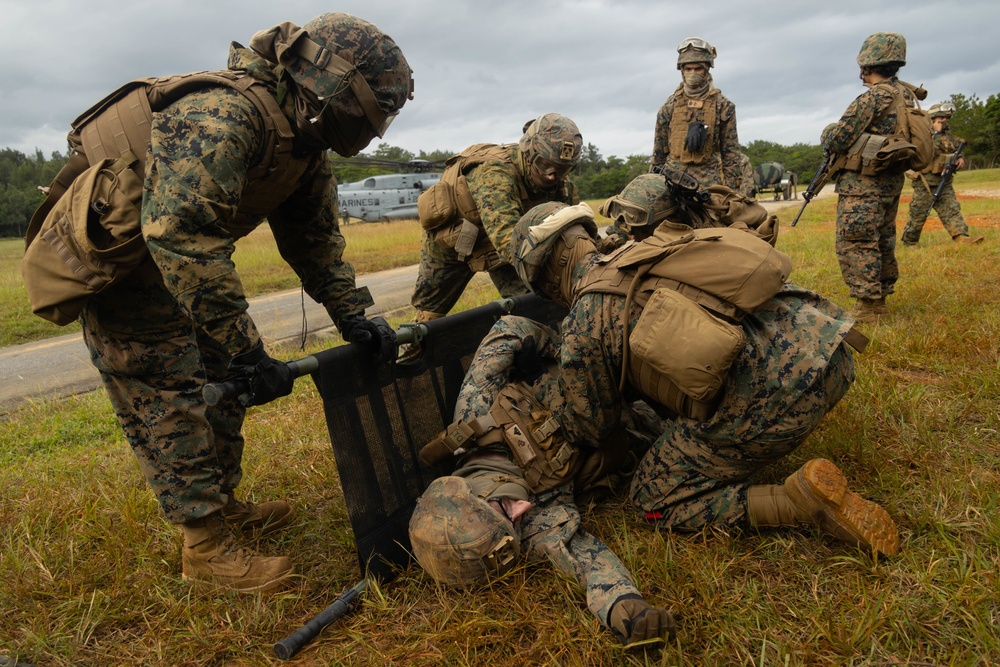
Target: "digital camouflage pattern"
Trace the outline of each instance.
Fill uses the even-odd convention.
[[[871,35],[865,39],[857,57],[857,62],[860,67],[876,66],[894,64],[905,65],[906,59],[906,41],[904,36],[898,33],[890,32],[879,32]]]
[[[576,166],[582,158],[582,135],[575,122],[565,116],[555,113],[547,113],[528,124],[519,143],[519,150],[528,165],[538,157],[557,165]]]
[[[774,297],[742,322],[747,341],[730,369],[719,406],[707,422],[681,418],[665,422],[665,431],[642,459],[629,491],[636,509],[659,520],[672,529],[696,529],[713,522],[729,526],[745,524],[746,498],[750,474],[796,449],[847,390],[854,378],[852,353],[841,342],[855,320],[831,302],[810,291],[788,284]],[[559,383],[564,403],[557,412],[567,438],[573,443],[599,441],[615,429],[621,420],[622,406],[633,391],[627,387],[625,397],[618,390],[625,344],[624,296],[588,292],[578,299],[563,322]],[[630,329],[634,330],[641,309],[633,307]],[[586,272],[586,262],[576,272]]]
[[[657,113],[651,167],[655,168],[665,165],[670,168],[690,174],[704,187],[716,184],[726,185],[738,190],[742,172],[739,159],[740,151],[737,128],[735,105],[719,91],[711,97],[715,105],[715,127],[710,130],[711,145],[707,148],[711,154],[703,163],[697,164],[681,162],[678,155],[671,155],[671,126],[675,105],[684,105],[688,102],[681,85],[670,95]]]
[[[235,240],[251,231],[263,218],[237,229],[232,222],[239,201],[256,186],[246,176],[263,149],[264,123],[252,102],[229,87],[212,87],[189,94],[153,116],[141,213],[142,231],[151,255],[143,265],[112,288],[91,298],[81,316],[84,336],[124,432],[167,519],[175,524],[198,518],[224,507],[228,494],[239,483],[243,441],[240,431],[245,410],[233,400],[208,409],[200,395],[203,383],[224,380],[231,356],[255,348],[261,337],[247,312],[248,304],[232,259]],[[342,258],[345,243],[338,226],[336,184],[324,152],[309,156],[297,189],[267,216],[279,250],[300,276],[306,293],[325,306],[335,321],[349,314],[361,314],[373,302],[366,289],[356,289],[353,269]],[[273,88],[277,81],[270,67],[255,53],[234,44],[229,60]],[[294,101],[289,99],[285,111],[291,115]]]
[[[535,496],[531,500],[533,506],[522,518],[520,528],[521,550],[530,562],[549,562],[561,573],[575,580],[585,590],[588,607],[605,627],[611,628],[609,616],[613,603],[624,595],[639,595],[638,591],[626,567],[606,545],[583,529],[579,512],[574,502],[572,482]],[[558,334],[551,329],[526,318],[507,316],[500,319],[480,344],[461,389],[456,407],[455,419],[466,421],[487,413],[499,392],[511,379],[516,355],[529,335],[535,339],[539,356],[549,361],[553,369],[559,346]],[[555,412],[559,409],[558,382],[553,374],[546,373],[533,385],[538,401]]]
[[[518,146],[512,144],[510,160],[485,162],[474,167],[465,174],[467,184],[482,220],[482,229],[477,240],[474,255],[494,249],[497,260],[496,266],[487,269],[500,294],[505,297],[526,293],[526,289],[510,266],[510,239],[514,226],[523,214],[535,205],[551,201],[557,201],[574,205],[580,202],[576,186],[568,180],[559,181],[551,190],[538,190],[527,177],[526,164],[521,158]],[[477,270],[482,270],[460,259],[456,251],[437,242],[433,232],[426,232],[422,239],[420,266],[411,303],[417,310],[445,314],[452,309]],[[528,193],[526,198],[521,197],[522,192]]]
[[[838,194],[836,233],[836,252],[842,275],[852,297],[858,299],[879,299],[893,293],[898,276],[898,266],[895,254],[896,229],[894,224],[905,175],[889,171],[872,176],[864,176],[859,172],[842,170],[838,175],[835,189]],[[879,135],[889,135],[895,130],[897,117],[891,108],[895,96],[886,86],[878,85],[870,88],[857,97],[848,107],[839,121],[828,125],[822,133],[821,142],[825,150],[837,155],[845,154],[864,131]],[[885,81],[907,96],[907,103],[912,107],[915,102],[910,92],[893,77]]]
[[[920,174],[918,178],[912,180],[913,194],[909,209],[908,219],[901,236],[901,242],[906,245],[913,245],[919,242],[922,230],[930,212],[934,193],[942,180],[940,172],[931,172]],[[962,215],[960,206],[953,185],[953,179],[949,179],[933,208],[937,212],[942,224],[953,239],[960,236],[969,236],[969,228]],[[953,154],[962,140],[949,133],[946,127],[942,132],[934,132],[933,137],[936,157]],[[940,159],[935,159],[931,165],[941,164]],[[950,117],[949,113],[943,117]]]
[[[745,197],[753,197],[755,193],[755,176],[753,167],[749,157],[741,152],[739,155],[740,170],[739,187],[732,188],[736,190]]]

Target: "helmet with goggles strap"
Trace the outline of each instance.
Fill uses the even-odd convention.
[[[956,109],[955,105],[950,102],[945,102],[941,103],[937,103],[931,106],[928,110],[928,116],[933,119],[938,117],[949,118],[955,113]]]
[[[455,586],[466,586],[485,583],[492,577],[500,576],[511,569],[520,553],[520,539],[510,522],[490,506],[488,502],[475,494],[471,485],[465,478],[452,475],[435,479],[419,498],[409,523],[409,535],[414,556],[426,572],[438,583]]]
[[[602,205],[599,212],[603,215],[615,221],[620,229],[627,232],[635,228],[654,227],[678,210],[678,206],[670,194],[667,181],[662,174],[646,173],[635,178],[617,195],[606,200]]]
[[[678,45],[677,50],[678,54],[677,65],[678,70],[682,69],[684,64],[693,63],[706,63],[708,68],[712,68],[717,54],[716,48],[704,39],[697,37],[690,37],[685,39]]]
[[[543,169],[547,168],[555,171],[557,176],[562,177],[582,160],[582,135],[575,122],[567,117],[557,113],[547,113],[526,123],[523,129],[524,133],[518,145],[526,166],[535,164]]]

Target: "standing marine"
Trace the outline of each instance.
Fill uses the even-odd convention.
[[[556,113],[547,113],[525,124],[522,137],[517,144],[476,144],[449,159],[439,182],[420,195],[418,202],[419,219],[424,231],[418,275],[411,302],[416,311],[415,322],[426,322],[445,316],[454,306],[476,272],[488,272],[500,295],[506,297],[524,293],[524,288],[510,266],[509,243],[513,227],[526,211],[539,203],[556,201],[572,205],[579,202],[578,190],[566,177],[581,160],[583,143],[580,131],[571,119]],[[407,356],[413,357],[419,348],[411,346]]]
[[[897,72],[906,63],[906,43],[903,35],[891,32],[879,32],[865,38],[857,58],[862,82],[867,89],[848,106],[840,120],[827,126],[821,136],[822,147],[830,154],[845,156],[847,165],[838,172],[836,187],[838,197],[836,227],[836,252],[843,279],[856,303],[852,312],[860,322],[872,323],[889,314],[885,298],[893,293],[898,276],[898,266],[895,254],[896,228],[895,221],[906,167],[895,165],[876,169],[871,158],[871,146],[878,148],[888,135],[896,133],[904,108],[914,106],[916,100],[926,96],[926,92],[898,79]]]
[[[943,179],[942,172],[963,140],[950,133],[949,122],[955,111],[955,105],[949,102],[933,104],[928,110],[933,126],[934,158],[927,168],[919,172],[911,171],[906,174],[912,179],[913,195],[909,209],[908,219],[900,240],[904,246],[916,245],[919,241],[922,230],[932,206],[939,216],[942,224],[955,242],[977,244],[984,240],[983,236],[970,237],[969,228],[963,218],[950,175],[936,202],[933,197]],[[965,167],[966,160],[960,154],[956,161],[955,172]]]
[[[811,525],[850,545],[891,556],[898,552],[898,533],[892,520],[882,508],[850,491],[844,474],[828,459],[813,459],[778,484],[756,483],[754,473],[795,451],[848,390],[854,378],[853,356],[846,341],[861,348],[866,339],[853,330],[854,318],[827,299],[786,282],[791,261],[752,228],[717,227],[700,229],[664,220],[649,237],[606,256],[595,253],[583,219],[554,222],[560,205],[550,204],[531,209],[514,229],[515,267],[533,291],[570,307],[561,325],[559,425],[571,444],[603,442],[620,426],[623,405],[641,397],[664,418],[664,432],[641,459],[630,489],[631,501],[644,518],[672,530],[700,530],[711,524],[732,528],[796,527]],[[645,203],[651,219],[658,207],[671,205],[662,192]]]
[[[742,185],[742,173],[735,107],[713,84],[711,72],[717,53],[716,48],[703,39],[694,37],[683,40],[678,46],[677,69],[681,71],[683,81],[668,98],[657,114],[651,165],[651,171],[666,167],[691,174],[704,187],[720,183],[740,192]]]
[[[382,319],[366,320],[364,310],[373,303],[367,288],[357,288],[353,269],[343,258],[345,243],[337,220],[337,191],[327,151],[351,157],[382,135],[412,93],[412,71],[397,44],[372,24],[346,13],[325,13],[299,27],[289,21],[254,34],[247,47],[231,43],[227,70],[133,81],[81,116],[70,135],[73,165],[93,166],[73,181],[68,198],[90,174],[100,179],[116,170],[119,186],[135,180],[135,222],[139,265],[86,300],[79,315],[85,341],[127,439],[166,519],[183,533],[182,577],[242,592],[270,592],[290,582],[295,569],[287,556],[262,556],[234,543],[233,527],[248,535],[264,535],[286,527],[294,508],[283,499],[255,504],[237,495],[244,448],[242,429],[246,408],[291,393],[293,379],[286,365],[271,358],[249,313],[244,288],[233,261],[235,242],[267,220],[281,254],[301,279],[306,293],[324,306],[347,340],[368,344],[374,353],[393,357],[396,337]],[[202,396],[202,386],[236,376],[248,378],[246,395],[208,406]],[[89,207],[101,217],[122,213],[115,199],[99,198]]]

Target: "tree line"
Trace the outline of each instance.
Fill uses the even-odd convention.
[[[38,149],[33,156],[6,147],[0,150],[0,238],[23,237],[32,214],[44,197],[38,186],[48,185],[68,159],[55,151],[47,158]],[[975,95],[954,94],[950,97],[957,110],[950,123],[952,133],[968,141],[965,156],[971,168],[993,168],[1000,165],[1000,94],[991,95],[984,100]],[[589,143],[584,147],[582,160],[571,176],[584,200],[602,199],[615,195],[632,179],[648,170],[650,155],[632,155],[624,159],[613,155],[605,159],[595,145]],[[439,170],[446,159],[454,153],[450,150],[421,151],[416,154],[401,148],[382,143],[372,151],[351,159],[335,158],[334,172],[341,183],[358,181],[373,175],[412,170],[412,160],[424,160],[427,167]],[[756,139],[741,148],[754,166],[773,161],[797,175],[799,183],[808,183],[822,160],[821,146],[800,143],[789,146]],[[401,163],[393,170],[391,163]]]

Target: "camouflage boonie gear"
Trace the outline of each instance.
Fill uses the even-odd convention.
[[[460,476],[445,476],[433,481],[418,500],[409,524],[409,533],[414,556],[426,572],[438,583],[454,586],[467,586],[486,583],[490,578],[502,576],[514,566],[520,553],[520,539],[511,525],[483,499],[474,494],[469,482]]]
[[[857,57],[857,64],[862,67],[886,65],[891,64],[905,65],[906,59],[906,41],[904,36],[898,33],[890,32],[879,32],[871,35],[865,39]]]

